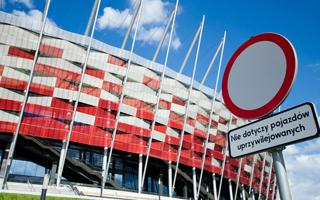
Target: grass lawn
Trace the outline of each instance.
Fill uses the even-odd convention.
[[[0,200],[39,200],[40,198],[40,196],[34,195],[21,194],[9,193],[0,193]],[[85,200],[83,199],[75,198],[57,197],[52,196],[48,196],[47,195],[46,200]]]

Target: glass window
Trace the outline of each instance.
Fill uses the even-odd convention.
[[[92,164],[95,166],[102,167],[103,157],[101,154],[93,153],[92,156]]]
[[[115,173],[114,178],[115,183],[121,186],[122,184],[123,175],[121,174],[116,174]]]
[[[137,175],[135,174],[130,173],[126,173],[125,175],[124,182],[124,186],[129,189],[136,190],[137,188]]]
[[[21,175],[26,176],[30,176],[43,177],[44,173],[45,173],[45,169],[44,167],[30,161],[18,160],[13,160],[11,169],[10,170],[10,174]]]
[[[74,159],[79,160],[80,158],[80,154],[79,150],[73,149],[68,149],[68,153],[67,151],[68,157],[70,157]]]

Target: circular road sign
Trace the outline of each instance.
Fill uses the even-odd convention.
[[[270,113],[278,107],[286,97],[291,89],[297,73],[297,58],[295,50],[292,44],[284,37],[278,34],[272,33],[264,33],[251,38],[238,48],[231,58],[228,63],[223,77],[222,88],[222,92],[224,101],[229,110],[235,115],[242,118],[250,119],[262,117]]]

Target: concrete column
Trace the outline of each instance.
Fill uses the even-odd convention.
[[[5,174],[5,170],[8,157],[10,148],[10,143],[7,143],[7,145],[3,153],[1,162],[0,177],[3,178]]]
[[[246,194],[244,185],[242,184],[241,188],[242,192],[242,200],[246,200]]]
[[[192,168],[193,178],[193,186],[194,200],[195,200],[199,199],[197,197],[197,184],[196,175],[196,171],[195,167]]]
[[[66,140],[63,140],[62,143],[61,151],[60,152],[59,163],[57,177],[57,184],[58,188],[60,186],[61,178],[59,175],[61,174],[62,177],[62,173],[64,165],[65,159],[64,155],[67,155],[65,154],[66,148]]]
[[[168,164],[168,185],[169,197],[172,197],[173,196],[172,185],[172,161],[169,161]]]
[[[211,200],[210,199],[209,187],[207,185],[206,187],[207,197],[206,195],[207,200]]]
[[[159,192],[158,190],[159,197],[159,199],[161,195],[162,197],[163,193],[163,184],[162,180],[163,176],[162,171],[159,176],[159,187],[158,188]]]
[[[217,195],[217,187],[215,173],[212,174],[213,182],[213,190],[214,200],[218,200]]]
[[[188,190],[187,185],[184,185],[183,188],[183,195],[184,199],[188,199]]]
[[[142,184],[142,178],[143,162],[143,155],[141,154],[139,154],[139,160],[138,175],[138,193],[141,193],[142,191],[142,186],[141,188]]]
[[[231,179],[228,179],[229,188],[229,192],[230,200],[233,200],[233,194],[232,183]]]
[[[102,197],[103,193],[103,192],[105,185],[108,175],[106,173],[107,157],[108,147],[105,147],[103,151],[103,158],[102,171],[101,186],[100,196]]]
[[[50,171],[49,184],[51,185],[55,184],[56,178],[57,164],[57,163],[55,160],[52,164],[51,170]]]

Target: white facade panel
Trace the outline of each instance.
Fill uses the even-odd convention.
[[[93,87],[100,88],[102,88],[103,80],[93,76],[86,74],[85,73],[83,83],[89,85]]]
[[[85,124],[94,125],[95,120],[95,116],[80,112],[76,112],[75,119],[76,122],[84,123]]]
[[[1,99],[5,99],[17,101],[22,102],[24,99],[24,95],[19,94],[10,90],[0,87],[0,97]]]
[[[14,123],[18,123],[19,117],[13,114],[11,114],[7,112],[0,110],[0,121],[4,121]]]
[[[33,62],[32,60],[29,60],[21,58],[8,56],[0,56],[0,65],[8,66],[21,69],[31,70]]]
[[[29,96],[28,99],[28,103],[35,104],[43,106],[49,107],[51,106],[52,98],[53,97],[47,97],[39,96],[41,97],[35,96]]]
[[[168,125],[169,118],[170,114],[170,111],[168,110],[158,109],[158,112],[156,113],[155,120],[157,122],[164,125]]]
[[[120,85],[122,85],[122,80],[113,75],[109,73],[105,72],[104,79],[105,81],[113,83]]]
[[[3,71],[2,74],[3,77],[14,79],[26,81],[28,81],[29,77],[28,75],[16,70],[12,68],[8,67],[5,66]]]
[[[81,72],[81,68],[63,59],[58,58],[40,57],[38,59],[38,63],[39,63],[52,66],[60,69],[65,70],[71,71],[80,74]]]
[[[120,109],[121,112],[132,116],[136,116],[137,112],[137,109],[135,107],[125,104],[121,104]]]
[[[212,165],[217,167],[221,167],[221,162],[218,160],[214,158],[212,158]]]
[[[166,135],[160,132],[154,130],[152,133],[152,136],[151,137],[156,140],[163,142],[165,141],[165,137]]]
[[[55,87],[57,78],[55,77],[46,77],[38,76],[34,76],[32,82],[32,83],[36,83],[44,85],[51,87]]]
[[[146,129],[149,129],[149,124],[140,119],[136,117],[130,116],[120,116],[119,121],[119,122],[127,124],[138,127]]]

